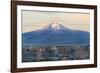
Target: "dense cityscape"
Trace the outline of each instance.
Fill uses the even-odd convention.
[[[89,45],[75,45],[61,46],[34,46],[26,45],[28,46],[23,46],[22,53],[22,62],[33,62],[48,61],[53,61],[68,60],[80,60],[89,59],[90,57],[90,49]]]

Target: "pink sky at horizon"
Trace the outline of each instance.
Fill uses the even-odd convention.
[[[22,32],[27,32],[36,30],[41,29],[44,27],[45,27],[50,24],[54,22],[56,22],[63,25],[64,26],[73,30],[79,30],[88,31],[89,33],[90,29],[90,14],[80,13],[72,13],[58,12],[44,12],[40,11],[42,12],[34,11],[22,11]]]

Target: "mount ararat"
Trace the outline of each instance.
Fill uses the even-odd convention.
[[[56,23],[51,23],[53,24],[50,24],[47,26],[39,30],[32,31],[28,32],[22,33],[22,44],[26,44],[37,45],[60,45],[75,44],[89,44],[90,42],[90,33],[85,31],[79,30],[73,30],[66,27],[60,24]]]

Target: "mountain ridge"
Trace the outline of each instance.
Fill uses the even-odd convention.
[[[80,30],[72,30],[60,24],[56,23],[53,23],[49,25],[48,26],[43,28],[43,29],[38,30],[24,33],[22,33],[22,44],[26,44],[41,45],[61,45],[66,44],[64,45],[69,44],[89,44],[90,38],[89,40],[90,36],[89,38],[90,35],[89,32],[84,31]]]

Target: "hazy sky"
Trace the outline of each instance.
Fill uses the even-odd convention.
[[[75,30],[73,29],[77,30],[81,30],[88,31],[89,33],[90,27],[90,20],[89,22],[90,18],[90,14],[80,13],[72,13],[58,12],[49,12],[35,11],[22,11],[22,32],[34,31],[35,30],[40,29],[48,25],[49,24],[54,23],[52,22],[56,22],[65,26],[65,27]]]

